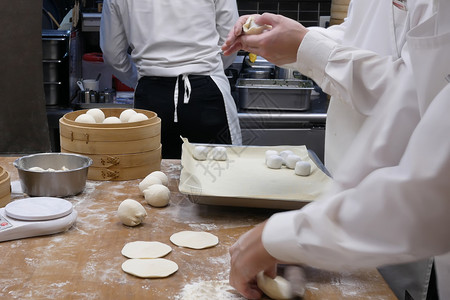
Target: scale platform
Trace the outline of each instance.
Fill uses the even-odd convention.
[[[60,198],[50,197],[31,197],[13,201],[5,206],[4,208],[0,208],[0,242],[37,236],[53,234],[67,230],[73,225],[77,217],[77,212],[73,209],[73,205],[68,201]]]

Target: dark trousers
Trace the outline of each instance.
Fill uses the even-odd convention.
[[[161,120],[161,130],[162,158],[180,159],[181,155],[181,147],[182,143],[180,136],[188,138],[190,142],[197,143],[231,144],[231,137],[227,120],[223,96],[216,84],[209,76],[189,75],[189,79],[191,86],[191,95],[188,103],[184,105],[184,83],[180,75],[178,86],[179,93],[177,109],[178,118],[178,122],[174,123],[174,91],[177,77],[142,77],[139,81],[135,91],[134,106],[136,108],[149,110],[157,113]]]

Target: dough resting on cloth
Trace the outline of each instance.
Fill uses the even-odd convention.
[[[157,278],[166,277],[174,273],[178,270],[178,265],[173,261],[161,258],[156,258],[154,259],[129,259],[125,261],[122,265],[122,270],[127,273],[138,277],[145,278]]]
[[[160,258],[166,255],[172,251],[172,248],[168,245],[160,242],[154,241],[136,241],[132,242],[126,243],[121,252],[125,257],[131,258],[152,259],[156,258]]]
[[[218,237],[210,233],[201,231],[182,231],[173,234],[170,238],[171,242],[178,246],[183,247],[195,249],[202,249],[212,247],[219,243]]]

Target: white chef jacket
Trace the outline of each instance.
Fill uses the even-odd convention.
[[[411,51],[411,55],[400,68],[411,68],[415,72],[406,72],[393,83],[387,86],[387,90],[373,107],[347,154],[342,160],[342,166],[335,175],[335,181],[331,190],[312,203],[300,210],[277,214],[271,217],[264,228],[262,239],[266,250],[279,260],[294,263],[302,263],[317,267],[335,270],[377,267],[382,265],[409,262],[436,255],[436,266],[440,299],[450,299],[448,284],[450,272],[450,241],[449,236],[450,220],[447,216],[450,212],[450,119],[448,115],[450,108],[450,84],[445,80],[446,74],[450,73],[450,59],[444,59],[450,52],[450,22],[440,30],[436,30],[437,15],[426,21],[413,29],[408,35],[407,44]],[[416,86],[405,91],[400,90],[410,81]],[[441,16],[449,16],[450,4],[447,10]]]
[[[174,77],[191,74],[211,76],[221,91],[225,101],[226,112],[233,144],[240,144],[242,139],[237,114],[237,110],[231,94],[229,83],[224,73],[224,69],[232,63],[234,57],[222,59],[220,48],[238,17],[236,1],[222,0],[196,0],[192,1],[178,0],[151,1],[146,0],[104,0],[101,23],[100,42],[105,62],[114,68],[116,77],[129,86],[135,86],[138,79],[144,76],[151,76]],[[131,54],[126,53],[130,46]]]
[[[430,17],[433,12],[433,2],[429,0],[407,0],[407,10],[403,10],[393,5],[393,0],[351,0],[349,7],[348,16],[342,24],[326,28],[310,27],[311,32],[307,34],[299,49],[297,62],[294,68],[315,80],[324,91],[332,96],[328,110],[325,139],[325,164],[330,173],[334,175],[342,158],[352,143],[362,124],[381,94],[386,84],[396,80],[400,72],[406,70],[399,67],[403,62],[402,57],[408,54],[408,50],[405,46],[406,33],[413,27]],[[318,32],[339,44],[372,51],[376,56],[356,51],[348,52],[337,49],[332,53],[333,57],[328,60],[329,49],[322,49],[327,42],[316,41]]]

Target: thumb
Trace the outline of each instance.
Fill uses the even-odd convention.
[[[277,15],[270,13],[264,13],[261,15],[255,16],[254,20],[256,24],[260,25],[274,25],[279,22],[277,22]]]
[[[265,274],[273,279],[274,278],[277,276],[277,266],[275,265],[273,266],[272,266],[264,270],[264,272]]]

